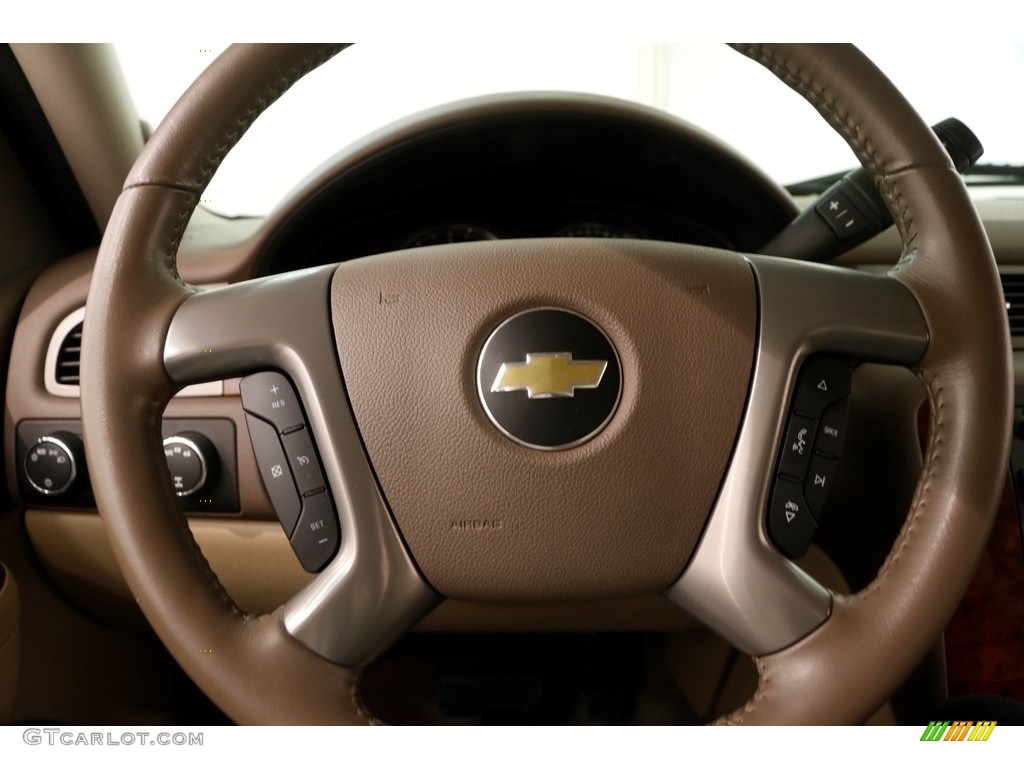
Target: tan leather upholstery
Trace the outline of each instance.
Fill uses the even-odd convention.
[[[855,722],[869,715],[919,659],[951,613],[974,566],[990,526],[1006,457],[1010,419],[1010,359],[1007,328],[992,256],[960,182],[936,140],[884,78],[854,50],[846,48],[764,46],[745,50],[803,93],[848,140],[879,181],[903,236],[907,253],[896,274],[919,298],[935,339],[920,367],[935,417],[922,479],[904,532],[878,579],[860,595],[837,601],[833,617],[816,632],[788,650],[758,660],[759,691],[729,722]],[[324,47],[232,48],[189,90],[151,140],[117,204],[94,274],[82,359],[84,423],[90,467],[119,468],[94,472],[94,488],[117,558],[149,620],[188,673],[225,711],[242,723],[368,722],[355,695],[355,674],[317,658],[287,635],[276,615],[247,616],[238,611],[213,576],[191,538],[169,491],[158,436],[158,421],[171,389],[159,355],[170,319],[187,293],[174,271],[174,255],[188,216],[221,158],[261,110],[291,83],[334,51]]]

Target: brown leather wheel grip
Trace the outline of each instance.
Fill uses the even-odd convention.
[[[899,227],[905,253],[890,275],[913,293],[928,326],[929,343],[915,370],[928,390],[932,421],[924,468],[905,526],[883,569],[865,590],[847,599],[834,598],[831,617],[792,646],[756,659],[761,681],[752,700],[724,720],[731,723],[855,723],[863,720],[898,686],[942,630],[968,583],[991,526],[1007,458],[1011,412],[1012,374],[1008,330],[994,258],[963,184],[938,141],[895,88],[855,47],[832,45],[737,46],[803,95],[848,142],[875,179]],[[221,160],[261,112],[300,77],[339,51],[339,46],[247,45],[231,47],[194,83],[155,132],[125,183],[102,243],[91,286],[82,349],[82,407],[87,456],[98,505],[122,571],[150,623],[181,665],[214,702],[239,723],[369,723],[356,694],[357,671],[331,662],[310,650],[284,627],[280,611],[264,616],[243,615],[224,591],[197,548],[168,487],[160,440],[160,416],[175,387],[163,357],[170,326],[194,292],[176,275],[175,256],[190,215]],[[633,581],[629,588],[660,589],[686,563],[686,553]],[[449,574],[443,561],[451,553],[431,550],[431,570],[466,591],[465,581]],[[623,431],[613,419],[607,441],[599,437],[585,450],[597,453]],[[512,593],[518,599],[536,585],[524,577]],[[465,416],[484,429],[488,421],[477,412]],[[683,525],[693,541],[699,531]]]

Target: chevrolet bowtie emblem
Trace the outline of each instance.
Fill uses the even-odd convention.
[[[567,352],[527,354],[525,362],[502,363],[491,388],[491,392],[510,392],[525,389],[529,399],[563,397],[573,397],[576,389],[593,389],[598,388],[608,364],[605,360],[572,360],[572,354]]]
[[[554,307],[539,307],[514,314],[499,324],[485,341],[477,359],[475,382],[480,403],[488,419],[502,434],[521,445],[538,450],[560,450],[574,448],[595,437],[611,420],[617,408],[622,390],[622,369],[615,347],[600,327],[579,313]]]

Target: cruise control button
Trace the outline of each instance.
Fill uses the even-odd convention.
[[[838,460],[816,454],[811,461],[806,481],[804,487],[804,495],[815,521],[820,521],[825,505],[828,493],[831,487],[835,471],[838,465]]]
[[[301,510],[301,502],[279,438],[274,428],[260,419],[246,415],[247,422],[251,441],[262,480],[269,497],[286,534],[290,536],[294,529]]]
[[[325,489],[326,485],[316,452],[308,429],[304,428],[281,436],[281,440],[300,494],[305,495],[312,492]]]
[[[279,433],[305,424],[299,400],[287,378],[278,372],[264,372],[245,377],[240,381],[240,393],[243,407],[246,411],[267,421],[274,425]]]
[[[290,541],[294,551],[304,569],[312,573],[323,569],[337,550],[340,539],[340,535],[337,517],[329,493],[325,491],[303,499],[303,509]]]
[[[795,558],[802,556],[808,548],[816,531],[816,524],[805,501],[800,484],[781,478],[777,478],[769,510],[768,527],[770,537],[780,551],[788,557]]]
[[[823,414],[818,426],[817,435],[814,446],[815,452],[825,454],[834,457],[840,457],[845,433],[845,425],[847,413],[847,400],[842,400],[828,407]]]
[[[801,373],[794,401],[794,410],[802,414],[818,419],[829,405],[848,396],[850,390],[851,368],[848,362],[831,358],[818,357],[806,362]]]
[[[781,455],[779,473],[802,480],[805,477],[808,463],[810,459],[816,423],[811,419],[795,415],[791,417]]]

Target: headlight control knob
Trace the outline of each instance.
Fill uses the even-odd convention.
[[[73,434],[63,431],[40,437],[35,444],[30,447],[25,456],[24,467],[25,474],[31,486],[37,491],[48,496],[60,496],[71,488],[80,474],[84,472],[84,451],[81,439]]]
[[[184,432],[164,439],[163,446],[175,494],[180,497],[190,496],[200,491],[212,481],[218,468],[218,456],[215,448],[208,438],[197,432]]]

